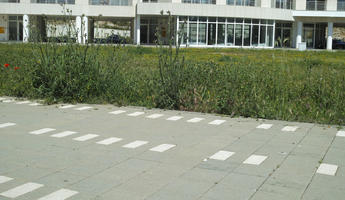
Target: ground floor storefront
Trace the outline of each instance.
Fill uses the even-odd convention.
[[[332,40],[337,39],[344,40],[345,36],[341,34],[335,33],[333,38],[334,30],[340,29],[344,29],[345,25],[342,23],[324,22],[306,21],[299,20],[293,21],[282,21],[267,19],[233,18],[190,16],[174,16],[169,19],[167,16],[137,16],[134,18],[108,18],[80,16],[70,17],[68,22],[63,16],[44,16],[10,15],[0,15],[0,41],[27,41],[35,35],[40,35],[41,39],[46,40],[50,38],[74,38],[76,42],[82,43],[102,41],[104,43],[115,42],[106,38],[117,36],[120,42],[148,45],[152,45],[157,44],[158,36],[166,44],[171,39],[171,35],[175,35],[174,45],[178,42],[183,46],[192,47],[232,47],[255,48],[299,48],[300,44],[311,49],[332,49]]]

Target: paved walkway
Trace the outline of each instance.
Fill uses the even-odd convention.
[[[111,105],[57,105],[45,106],[36,102],[0,97],[0,199],[38,200],[135,200],[139,199],[156,200],[227,200],[236,199],[266,200],[305,199],[340,200],[345,198],[345,129],[306,123],[236,118],[231,118],[207,114],[174,111],[150,110],[140,108],[124,107],[119,108]]]

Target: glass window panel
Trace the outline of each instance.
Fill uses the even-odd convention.
[[[272,20],[267,20],[267,24],[273,25],[272,24],[275,22]]]
[[[253,25],[252,30],[252,46],[258,46],[259,32],[259,26],[257,25]]]
[[[179,37],[182,41],[181,40],[181,44],[186,44],[187,36],[187,28],[188,28],[186,23],[180,23],[179,28],[180,32],[178,33],[180,34]]]
[[[227,0],[227,5],[235,5],[235,0]]]
[[[197,17],[196,17],[192,16],[194,17],[189,17],[189,21],[197,21]]]
[[[189,26],[189,43],[192,44],[197,44],[197,24],[195,23],[190,23]]]
[[[264,46],[265,44],[265,40],[266,36],[265,38],[266,34],[266,26],[260,26],[260,44],[259,42],[260,46]]]
[[[243,23],[243,18],[236,18],[236,23]]]
[[[232,18],[227,18],[227,22],[230,23],[234,23],[234,20],[236,19]]]
[[[188,21],[188,17],[184,16],[180,16],[179,19],[179,21]]]
[[[242,0],[236,0],[236,5],[240,6],[241,4],[242,6]]]
[[[218,22],[225,22],[225,18],[218,18]]]
[[[278,47],[282,47],[282,41],[283,39],[281,35],[281,31],[282,29],[278,27],[275,29],[275,46]]]
[[[10,21],[9,24],[9,40],[17,40],[17,22]]]
[[[235,31],[235,45],[238,46],[242,46],[242,25],[240,24],[236,24]]]
[[[251,23],[251,19],[245,19],[245,23]]]
[[[262,24],[266,24],[267,22],[267,20],[262,19],[260,23]]]
[[[216,38],[216,24],[208,24],[208,45],[214,45],[216,41],[215,42]]]
[[[200,23],[199,26],[198,41],[199,45],[206,45],[206,40],[207,28],[207,24],[205,23]]]
[[[266,45],[267,46],[272,47],[273,45],[273,28],[272,26],[268,26],[267,29]]]
[[[244,44],[242,45],[246,46],[250,46],[250,41],[251,29],[251,25],[244,25],[244,30],[243,34],[244,40]]]
[[[259,24],[259,19],[252,19],[252,23],[255,24]]]
[[[207,17],[199,17],[199,21],[202,22],[207,22]]]
[[[209,17],[208,20],[210,22],[216,22],[216,18],[214,17]]]
[[[291,36],[291,29],[285,29],[283,32],[283,46],[286,47],[291,47],[291,38],[290,40]]]
[[[234,25],[232,24],[228,24],[227,27],[227,45],[229,46],[233,46],[234,44]]]
[[[218,24],[217,40],[217,45],[225,45],[225,24]]]

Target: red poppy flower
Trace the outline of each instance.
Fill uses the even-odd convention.
[[[16,70],[20,69],[20,67],[15,67],[14,70]]]
[[[6,68],[9,67],[9,64],[5,63],[7,64],[4,64],[5,69]]]

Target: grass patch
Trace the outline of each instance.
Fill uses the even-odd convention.
[[[141,47],[95,46],[84,46],[76,44],[61,45],[53,44],[0,44],[0,61],[1,65],[0,74],[0,95],[34,98],[43,98],[49,103],[63,102],[82,103],[109,103],[119,105],[131,105],[223,114],[237,116],[345,125],[345,67],[344,52],[309,51],[305,52],[282,50],[219,49],[180,48],[180,52],[184,57],[184,61],[180,56],[177,62],[171,61],[175,52],[161,52],[169,49]],[[169,66],[175,66],[165,68],[164,81],[162,77],[160,65],[162,61]],[[159,56],[168,54],[173,54],[161,60]],[[11,65],[4,68],[5,62]],[[166,81],[170,81],[168,85],[164,85]],[[16,71],[13,67],[20,67]],[[178,84],[174,83],[178,78]]]

